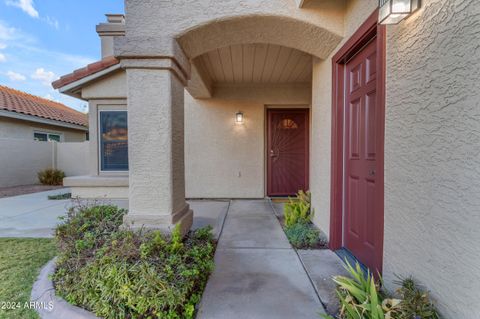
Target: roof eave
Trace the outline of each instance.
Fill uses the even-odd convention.
[[[0,117],[4,117],[33,122],[37,123],[50,125],[79,130],[88,131],[88,127],[82,125],[71,123],[54,120],[26,114],[5,110],[0,110]]]
[[[83,99],[81,95],[81,89],[88,84],[101,78],[121,68],[120,64],[118,63],[90,75],[57,88],[60,93],[68,95],[76,98]]]

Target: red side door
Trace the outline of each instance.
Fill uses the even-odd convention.
[[[308,190],[309,148],[309,109],[267,109],[267,196],[284,196],[293,195],[300,190]]]
[[[358,53],[346,64],[345,85],[345,138],[344,209],[344,246],[373,271],[381,271],[382,263],[383,235],[382,188],[379,176],[379,169],[380,160],[377,152],[380,148],[379,143],[383,143],[383,136],[381,132],[383,118],[377,106],[377,43],[374,39]]]

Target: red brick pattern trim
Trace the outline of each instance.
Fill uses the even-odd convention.
[[[84,68],[78,69],[71,73],[63,76],[58,80],[53,82],[52,85],[54,89],[57,89],[86,77],[93,74],[101,71],[119,63],[119,60],[112,56],[105,58],[101,60],[88,65]]]
[[[4,110],[32,116],[78,125],[88,127],[88,122],[87,115],[74,110],[63,104],[59,103],[7,87],[0,85],[0,110]]]

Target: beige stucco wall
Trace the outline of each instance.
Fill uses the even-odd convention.
[[[22,139],[0,138],[0,163],[1,167],[0,172],[0,187],[4,187],[33,184],[38,184],[37,172],[49,168],[57,168],[63,170],[68,176],[86,173],[88,169],[87,158],[88,142],[70,143],[36,142],[38,141]]]
[[[64,178],[64,185],[70,187],[72,192],[72,197],[76,198],[97,199],[128,199],[128,176],[110,176],[106,177],[102,176],[92,176],[85,175],[81,176],[75,176]]]
[[[394,274],[411,274],[430,289],[433,297],[438,301],[439,307],[446,318],[467,319],[480,318],[479,300],[480,290],[480,184],[480,9],[478,1],[470,0],[425,0],[421,11],[399,25],[387,28],[387,90],[385,156],[385,224],[384,269],[387,283],[395,279]]]
[[[265,194],[265,111],[267,106],[276,107],[309,107],[311,100],[310,88],[305,86],[246,87],[224,87],[216,88],[214,98],[202,100],[194,100],[187,91],[185,94],[185,161],[186,197],[191,198],[263,198]],[[234,125],[235,112],[244,111],[245,125]]]
[[[294,0],[200,0],[193,3],[189,1],[155,1],[127,0],[126,5],[126,37],[122,39],[116,39],[115,53],[126,56],[139,55],[168,55],[172,50],[171,39],[175,38],[179,40],[187,57],[192,58],[202,53],[231,44],[250,43],[270,43],[291,46],[313,54],[321,55],[328,54],[328,50],[337,44],[343,31],[343,19],[344,1],[315,1],[308,10],[302,10],[298,8]],[[211,28],[207,28],[200,38],[197,34],[185,35],[191,31],[212,22],[219,23]],[[234,22],[223,24],[225,20],[229,20]],[[313,41],[306,41],[307,38]],[[297,36],[302,33],[302,37]],[[243,32],[234,32],[239,30]]]
[[[53,147],[51,142],[39,142],[31,140],[12,139],[0,138],[0,162],[1,166],[0,173],[0,187],[5,187],[32,184],[38,183],[37,172],[47,168],[53,167]]]
[[[35,131],[54,133],[60,133],[63,137],[63,142],[81,142],[86,140],[86,132],[57,126],[48,125],[27,121],[4,117],[0,117],[0,138],[9,138],[20,139],[33,140]]]
[[[67,176],[71,176],[84,175],[88,174],[89,164],[88,166],[89,158],[89,141],[83,142],[56,143],[56,167],[64,171]]]
[[[341,34],[343,30],[343,9],[344,1],[319,1],[311,6],[309,10],[302,10],[298,8],[294,0],[199,0],[194,3],[187,1],[170,2],[135,0],[126,0],[126,12],[128,16],[126,20],[126,28],[127,36],[144,36],[149,37],[160,32],[164,35],[176,35],[180,32],[199,26],[213,20],[223,19],[227,17],[253,15],[276,15],[287,16],[306,21],[334,30],[336,34]],[[162,31],[158,27],[158,19],[162,19]]]
[[[86,86],[82,88],[82,98],[86,100],[95,99],[124,98],[126,98],[127,86],[126,74],[124,70],[119,70]]]
[[[330,195],[331,147],[331,132],[332,70],[331,60],[333,56],[375,9],[379,2],[375,0],[353,0],[347,2],[345,17],[345,35],[341,42],[328,58],[324,60],[314,59],[313,68],[312,99],[312,143],[311,154],[310,183],[312,195],[312,205],[315,211],[314,222],[329,236],[330,214]]]
[[[396,279],[395,275],[412,275],[430,290],[443,315],[449,318],[463,318],[468,319],[480,317],[480,310],[474,306],[480,293],[480,255],[478,226],[480,222],[479,148],[480,142],[479,72],[480,54],[477,41],[472,41],[480,32],[478,4],[473,1],[431,1],[424,1],[422,10],[397,26],[389,26],[387,30],[387,91],[385,147],[385,225],[384,274],[387,288],[393,289],[392,281]],[[311,188],[316,223],[328,233],[330,205],[331,89],[331,56],[324,61],[314,60],[312,107],[312,135],[319,138],[312,145]],[[344,39],[335,52],[376,6],[376,1],[350,1],[348,7]]]
[[[225,86],[215,88],[214,98],[202,100],[195,99],[185,90],[185,181],[187,198],[263,198],[265,194],[265,159],[264,155],[265,145],[265,107],[310,107],[311,99],[311,88],[304,85],[278,85],[276,86]],[[76,183],[82,178],[73,181],[77,196],[97,197],[117,197],[127,192],[108,192],[108,179],[102,185],[103,189],[96,187],[94,192],[87,187],[96,181],[91,177],[100,176],[128,176],[128,172],[99,172],[98,147],[98,111],[127,109],[126,99],[92,99],[89,104],[90,110],[89,126],[90,130],[90,154],[88,160],[89,169],[81,184]],[[234,126],[234,114],[241,109],[245,113],[246,124],[242,126]]]

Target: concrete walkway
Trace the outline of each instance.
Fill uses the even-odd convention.
[[[233,200],[230,205],[223,230],[220,236],[215,259],[216,267],[205,289],[197,318],[206,319],[243,318],[247,319],[262,318],[297,318],[319,318],[319,313],[325,312],[315,290],[296,253],[291,247],[275,215],[269,201],[265,200]]]
[[[70,192],[70,188],[63,188],[61,189],[3,198],[0,198],[0,237],[25,237],[44,238],[53,237],[55,228],[60,222],[59,217],[64,216],[71,205],[77,205],[78,203],[69,199],[63,200],[49,200],[47,196],[52,195],[62,194]],[[213,234],[217,238],[222,228],[225,216],[229,205],[229,201],[221,200],[193,200],[188,201],[195,213],[192,229],[195,229],[211,225]],[[105,199],[93,201],[85,201],[84,204],[95,204],[115,205],[122,208],[128,208],[128,202],[125,200],[112,200]]]
[[[52,237],[54,228],[60,222],[58,217],[64,215],[71,204],[71,200],[49,200],[47,196],[67,193],[71,190],[67,188],[60,189],[49,191],[3,198],[0,199],[0,237]]]

